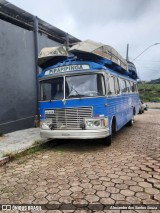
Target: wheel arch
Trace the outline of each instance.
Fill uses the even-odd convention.
[[[134,106],[133,108],[133,114],[135,117],[136,114],[136,110]]]
[[[117,128],[116,124],[117,124],[116,116],[114,114],[111,119],[110,126],[110,130],[111,132],[111,128],[113,133],[116,132]],[[113,126],[113,130],[112,128]]]

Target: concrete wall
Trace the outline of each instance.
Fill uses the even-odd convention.
[[[37,101],[36,92],[36,83],[35,60],[34,37],[34,33],[25,29],[19,27],[10,23],[0,20],[0,84],[0,132],[5,133],[31,127],[33,127],[34,121],[34,117],[36,113],[36,99]],[[54,41],[49,39],[43,35],[38,35],[39,45],[39,50],[46,46],[56,46],[59,44]]]

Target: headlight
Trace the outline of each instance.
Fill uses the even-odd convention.
[[[89,129],[94,128],[92,129],[99,128],[104,128],[108,126],[108,118],[86,118],[84,121],[86,130],[87,129]]]
[[[43,122],[41,125],[41,128],[47,130],[49,130],[50,129],[47,123]]]
[[[103,118],[105,119],[101,119],[101,123],[103,127],[107,127],[108,125],[108,118]]]
[[[45,120],[40,122],[40,127],[43,129],[49,130],[50,129],[49,126],[52,122],[52,120],[51,119],[47,119]]]
[[[94,126],[98,127],[101,126],[101,121],[99,120],[95,120],[94,122]]]
[[[89,127],[92,127],[94,123],[93,121],[86,121],[86,125]]]

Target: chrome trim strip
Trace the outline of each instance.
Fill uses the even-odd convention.
[[[82,100],[90,98],[106,98],[106,96],[91,96],[93,97],[89,97],[77,98],[65,99],[66,101],[69,100],[73,100],[78,99]],[[58,100],[51,100],[51,101],[55,102],[53,101],[61,101],[64,99],[60,99]],[[46,101],[38,101],[41,102],[50,102],[50,100],[48,100]],[[86,105],[85,107],[87,107]]]
[[[105,128],[107,129],[88,130],[41,130],[40,134],[42,138],[46,138],[59,139],[93,139],[104,138],[108,136],[109,136],[109,128]]]

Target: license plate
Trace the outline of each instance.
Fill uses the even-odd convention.
[[[54,110],[45,110],[45,114],[47,115],[52,114],[54,114]]]

